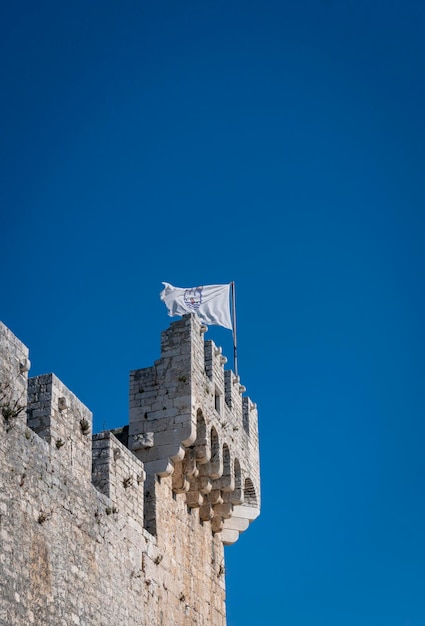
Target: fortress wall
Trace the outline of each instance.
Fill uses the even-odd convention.
[[[0,423],[0,512],[1,518],[0,545],[0,624],[19,626],[54,624],[60,626],[75,624],[83,626],[121,624],[146,624],[139,608],[145,590],[141,579],[137,577],[148,541],[141,531],[135,532],[128,516],[120,511],[112,513],[112,501],[98,492],[89,482],[85,482],[64,463],[61,451],[48,444],[27,427],[18,422],[8,431]]]
[[[149,582],[152,604],[162,595],[163,605],[157,609],[163,613],[165,621],[157,623],[169,626],[226,626],[225,605],[224,547],[219,537],[212,535],[209,524],[202,524],[199,519],[199,510],[188,510],[184,494],[176,494],[172,491],[172,477],[156,477],[153,485],[157,516],[156,561],[151,559],[146,569],[146,577]],[[155,564],[159,559],[160,565]]]
[[[60,452],[46,443],[27,427],[17,423],[7,434],[3,424],[0,434],[0,624],[20,626],[53,624],[59,626],[164,625],[225,626],[225,592],[223,543],[201,524],[196,511],[189,515],[183,496],[172,495],[171,478],[156,480],[156,496],[159,534],[155,538],[143,529],[143,514],[135,516],[136,510],[127,503],[132,491],[138,488],[133,484],[124,489],[118,481],[114,499],[101,494],[89,483],[85,484],[64,465]],[[111,450],[116,449],[118,442],[114,441]]]
[[[155,536],[144,527],[145,478],[143,463],[110,431],[91,436],[91,413],[53,373],[35,377],[28,384],[28,404],[25,408],[27,374],[20,366],[28,357],[28,351],[5,326],[1,326],[0,380],[7,380],[7,404],[19,398],[23,405],[19,415],[0,417],[0,625],[5,626],[51,625],[60,626],[172,626],[176,625],[225,626],[223,545],[199,519],[197,512],[189,512],[184,498],[172,493],[172,478],[161,479],[154,475],[146,483],[154,492]]]

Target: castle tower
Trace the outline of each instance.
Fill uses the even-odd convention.
[[[130,372],[130,423],[120,428],[92,435],[92,414],[53,373],[27,379],[29,366],[28,349],[0,322],[0,624],[78,626],[226,626],[224,546],[234,543],[260,511],[260,486],[257,409],[232,371],[224,369],[226,359],[213,342],[205,339],[206,328],[193,313],[171,324],[161,337],[161,356],[151,367]]]
[[[162,334],[161,357],[152,367],[130,372],[130,406],[129,447],[144,464],[147,475],[172,476],[172,489],[175,494],[185,494],[187,506],[191,509],[199,509],[199,520],[211,523],[212,533],[219,533],[224,544],[232,544],[259,513],[260,494],[258,424],[256,405],[247,397],[242,396],[245,389],[231,370],[224,371],[226,359],[212,341],[203,341],[207,329],[194,314],[187,314]]]

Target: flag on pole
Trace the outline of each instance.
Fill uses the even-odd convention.
[[[205,324],[215,325],[219,325],[232,330],[232,323],[231,319],[229,298],[230,290],[230,284],[218,285],[207,285],[190,288],[179,288],[163,281],[164,289],[160,294],[160,298],[164,302],[168,309],[168,314],[170,317],[182,315],[189,313],[196,313]]]

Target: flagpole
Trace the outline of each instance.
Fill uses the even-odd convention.
[[[233,327],[233,333],[234,355],[234,363],[235,375],[238,376],[237,352],[236,327],[236,314],[235,299],[236,301],[235,294],[235,282],[233,281],[231,282],[232,292],[232,305]]]

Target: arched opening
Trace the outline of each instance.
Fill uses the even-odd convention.
[[[238,459],[235,459],[234,464],[234,489],[232,493],[232,498],[231,500],[234,505],[239,505],[243,503],[242,478],[240,463]]]
[[[206,422],[201,409],[198,409],[197,414],[197,436],[194,445],[196,457],[196,462],[201,465],[206,463],[210,460],[211,454],[211,449],[209,443],[207,439],[207,431]]]
[[[197,414],[197,434],[196,443],[206,443],[206,423],[201,409],[198,409]]]
[[[223,453],[223,463],[222,474],[221,478],[217,481],[220,489],[221,489],[225,492],[233,492],[234,488],[234,484],[233,463],[228,445],[225,442],[222,449]]]
[[[211,448],[210,471],[210,477],[214,479],[219,478],[222,474],[222,460],[219,439],[216,429],[213,426],[211,429]]]
[[[251,479],[250,478],[246,478],[244,486],[244,504],[251,506],[257,506],[258,502],[257,503],[257,498],[254,486]]]

